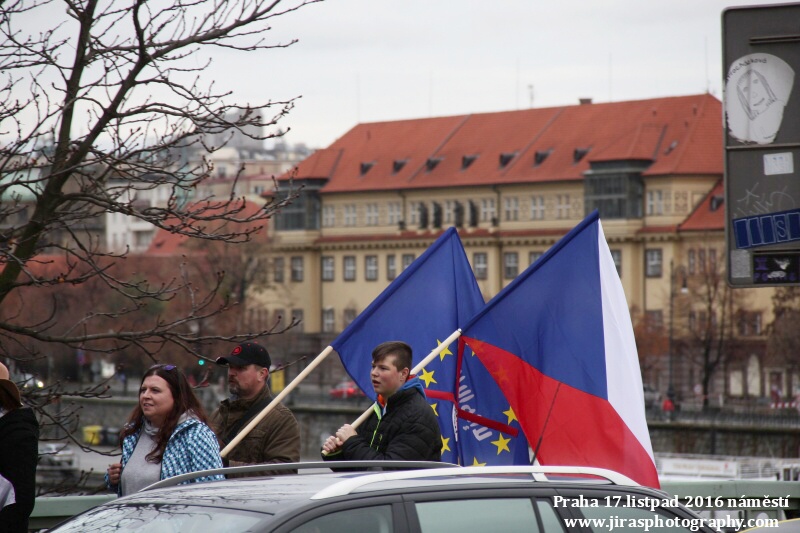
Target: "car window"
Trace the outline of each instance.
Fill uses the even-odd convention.
[[[590,521],[587,525],[595,533],[629,530],[647,531],[655,533],[681,533],[693,531],[698,531],[699,519],[695,518],[687,518],[666,514],[646,508],[617,506],[607,506],[601,501],[597,507],[580,507],[579,509],[583,516]]]
[[[188,505],[129,505],[123,506],[100,507],[75,518],[62,526],[49,530],[50,533],[97,533],[109,531],[129,531],[137,533],[171,533],[175,532],[188,533],[229,533],[258,530],[257,524],[270,518],[265,515],[215,507],[213,508]]]
[[[539,513],[543,531],[549,533],[566,532],[560,518],[553,507],[553,503],[548,500],[537,500],[536,505]]]
[[[532,503],[529,498],[505,498],[501,499],[477,499],[417,502],[415,506],[422,533],[463,533],[467,531],[504,531],[524,533],[540,531]]]
[[[345,510],[331,513],[315,518],[292,530],[295,533],[351,533],[355,532],[364,533],[393,533],[392,513],[390,504],[363,508]]]

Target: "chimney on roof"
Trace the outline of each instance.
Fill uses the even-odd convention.
[[[592,104],[592,98],[579,98],[579,104],[582,105],[587,105]]]

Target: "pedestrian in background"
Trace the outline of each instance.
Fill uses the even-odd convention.
[[[106,485],[120,495],[131,494],[155,482],[182,474],[215,468],[222,468],[219,445],[215,434],[208,425],[206,414],[183,374],[175,365],[158,364],[153,366],[144,374],[139,391],[139,402],[121,433],[122,459],[120,463],[110,465],[106,475]],[[181,484],[224,479],[222,475],[194,478]]]
[[[31,408],[21,406],[20,392],[15,383],[9,380],[9,370],[0,362],[0,533],[27,532],[29,517],[34,507],[36,472],[38,452],[39,425]]]

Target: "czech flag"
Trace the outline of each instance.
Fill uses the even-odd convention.
[[[462,338],[491,374],[508,400],[534,452],[534,458],[539,464],[602,467],[621,473],[643,485],[658,488],[659,484],[645,414],[642,382],[630,315],[622,286],[604,236],[596,210],[499,293],[462,328]]]

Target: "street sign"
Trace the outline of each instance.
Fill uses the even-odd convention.
[[[725,145],[725,188],[727,263],[728,283],[734,287],[750,287],[800,285],[800,86],[800,3],[728,8],[722,14],[723,49],[723,94]]]

